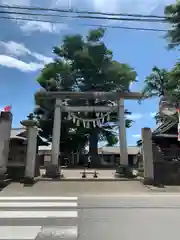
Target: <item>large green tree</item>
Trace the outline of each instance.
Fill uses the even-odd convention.
[[[167,96],[170,100],[174,101],[178,101],[178,97],[180,100],[179,94],[180,96],[180,82],[179,78],[180,74],[180,65],[178,64],[177,64],[169,71],[165,69],[161,69],[157,67],[153,67],[151,74],[147,76],[144,82],[144,87],[142,92],[145,98],[158,97],[160,101],[162,99],[160,98]],[[158,112],[156,116],[155,115],[156,122],[163,121],[167,121],[165,120],[169,117],[163,115]]]
[[[172,48],[179,46],[180,42],[180,2],[179,0],[175,0],[177,1],[173,4],[169,5],[165,7],[165,15],[167,20],[170,24],[170,30],[168,31],[167,38],[169,42],[169,47]]]
[[[42,88],[48,91],[112,91],[129,91],[129,87],[131,82],[135,81],[136,77],[136,71],[128,65],[114,60],[112,52],[107,47],[103,41],[105,30],[101,28],[97,29],[91,30],[85,38],[81,35],[69,35],[64,37],[61,46],[54,47],[53,51],[55,55],[54,61],[44,67],[37,79]],[[108,125],[100,127],[98,126],[94,127],[91,125],[88,129],[81,124],[78,128],[72,121],[67,119],[67,113],[63,113],[62,119],[61,138],[61,149],[66,150],[70,148],[70,146],[75,149],[83,147],[89,140],[89,153],[92,157],[92,161],[98,164],[97,155],[97,149],[98,139],[107,141],[110,146],[118,142],[116,134],[113,130],[113,126]],[[39,98],[43,94],[38,92],[35,95],[35,101],[38,106],[35,110],[35,113],[42,131],[41,135],[51,140],[52,136],[52,132],[54,108],[54,100]],[[100,105],[113,104],[113,101],[91,100],[82,99],[74,101],[70,100],[66,104],[73,105]],[[79,117],[86,118],[96,118],[95,113],[89,113],[88,114],[81,113]],[[111,114],[111,122],[116,122],[117,118],[116,114]],[[126,124],[129,128],[131,121],[127,119]],[[130,114],[126,109],[126,114]]]
[[[161,69],[156,66],[152,67],[152,72],[147,76],[144,82],[144,86],[142,92],[144,99],[155,97],[157,97],[160,101],[162,97],[167,96],[171,97],[173,96],[177,101],[177,96],[178,96],[180,92],[179,85],[180,81],[179,78],[180,68],[179,64],[177,64],[171,69],[173,70],[169,71],[165,69]],[[156,123],[162,123],[168,120],[171,117],[162,115],[159,111],[155,116]],[[142,144],[142,140],[138,140],[137,142],[137,146],[141,146]]]
[[[154,97],[159,97],[164,96],[167,91],[169,91],[169,89],[171,86],[169,75],[169,72],[165,69],[161,69],[156,66],[152,68],[152,72],[146,78],[144,82],[144,87],[142,92],[145,98]]]

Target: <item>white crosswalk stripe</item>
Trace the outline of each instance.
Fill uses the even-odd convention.
[[[77,209],[78,203],[78,197],[0,197],[0,240],[46,240],[65,239],[69,240],[73,239],[77,239],[78,233],[78,228],[77,223],[78,213]]]

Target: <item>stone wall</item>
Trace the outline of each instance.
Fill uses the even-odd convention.
[[[19,181],[19,180],[24,178],[25,168],[26,152],[27,148],[27,144],[21,139],[15,138],[10,140],[9,156],[8,159],[7,170],[8,178],[12,179],[14,181]]]
[[[27,144],[22,140],[17,138],[18,139],[12,139],[10,140],[10,144],[8,160],[8,166],[16,166],[18,165],[25,166],[26,152],[27,148]]]
[[[167,149],[163,149],[158,146],[155,144],[153,144],[153,154],[154,174],[154,181],[156,184],[169,185],[180,185],[180,161],[179,161],[172,160],[178,157],[179,149],[175,148],[176,149],[171,148]]]
[[[159,162],[154,162],[154,182],[158,184],[169,185],[180,185],[180,162],[170,161],[163,161]]]
[[[24,178],[25,173],[26,159],[27,145],[27,141],[25,141],[21,139],[15,139],[15,138],[10,140],[9,156],[8,159],[7,170],[8,178],[9,178],[15,181],[19,181],[19,180]],[[40,160],[38,154],[36,160],[35,172],[35,176],[39,176],[40,174],[40,167],[39,162]]]

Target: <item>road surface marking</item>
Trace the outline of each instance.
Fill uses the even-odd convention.
[[[78,233],[77,225],[72,227],[43,227],[40,233],[37,235],[36,240],[49,239],[47,240],[54,239],[69,239],[67,240],[73,239],[77,239]]]
[[[69,240],[76,239],[78,235],[78,227],[76,226],[53,226],[53,221],[50,220],[58,219],[55,225],[58,223],[58,225],[62,223],[64,218],[69,221],[78,217],[78,210],[76,209],[78,205],[77,201],[79,197],[35,197],[31,196],[21,197],[14,197],[0,197],[0,222],[7,221],[12,225],[13,221],[15,224],[14,226],[0,226],[0,240],[30,240],[61,239],[65,239]],[[33,220],[34,225],[38,226],[23,226],[24,222],[29,220]],[[42,222],[45,218],[50,226],[42,227]],[[52,208],[57,206],[58,210],[52,209]],[[45,210],[42,209],[44,206]],[[10,209],[13,208],[13,210]]]
[[[35,239],[38,234],[41,230],[41,226],[0,226],[0,240],[22,240],[20,239],[26,240],[30,240]]]
[[[50,240],[52,236],[53,236],[59,239],[68,239],[68,240],[72,239],[76,239],[78,234],[78,230],[77,226],[65,226],[51,227],[31,226],[0,226],[0,240],[34,240],[34,239],[38,240],[42,239],[46,239]]]
[[[22,218],[26,219],[31,218],[74,218],[78,217],[78,212],[76,211],[0,211],[0,219],[11,219],[16,218],[14,219]]]
[[[31,208],[35,207],[35,208],[39,207],[37,208],[48,207],[77,207],[77,202],[38,202],[40,201],[36,202],[1,202],[0,200],[0,208],[7,208],[11,207],[18,208]]]
[[[13,197],[0,197],[0,201],[28,201],[26,200],[31,201],[77,201],[78,199],[78,197],[47,197],[49,196],[45,197],[36,197],[28,196],[30,197],[25,196],[27,197],[21,196],[15,196],[17,197],[11,196]]]

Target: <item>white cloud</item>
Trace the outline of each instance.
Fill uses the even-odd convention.
[[[128,115],[128,119],[135,120],[141,119],[143,116],[143,114],[139,113],[134,113],[130,115]]]
[[[68,28],[68,24],[64,23],[53,24],[48,22],[29,21],[24,21],[26,22],[21,23],[23,22],[20,23],[20,28],[25,32],[37,32],[37,31],[41,32],[58,33],[62,30],[64,30]]]
[[[142,136],[139,134],[133,134],[132,137],[136,138],[140,138]]]
[[[32,52],[31,55],[35,57],[35,58],[41,62],[45,62],[43,63],[47,64],[49,63],[52,62],[53,59],[50,57],[45,56],[41,54],[34,52]]]
[[[59,7],[60,8],[69,9],[73,8],[75,9],[82,10],[85,6],[86,10],[95,11],[107,12],[120,13],[129,13],[150,14],[161,6],[162,10],[165,5],[170,4],[174,2],[174,0],[135,0],[137,1],[131,0],[82,0],[62,0],[40,1],[37,2],[32,0],[0,0],[0,3],[5,4],[12,6],[16,5],[25,6],[37,6],[51,8],[55,8]],[[17,23],[20,27],[22,31],[27,32],[37,32],[37,31],[41,32],[58,33],[63,30],[68,28],[68,22],[66,23],[54,24],[46,22],[31,21],[11,20]],[[23,18],[23,15],[17,15],[9,14],[13,17]],[[115,20],[113,21],[108,21],[110,24],[120,22]]]
[[[150,115],[151,117],[155,117],[157,113],[155,112],[151,112]]]
[[[32,31],[37,32],[35,31],[44,32],[52,32],[52,24],[47,22],[43,22],[29,21],[24,21],[26,22],[21,23],[23,22],[20,23],[20,27],[23,31],[28,32],[34,32]]]
[[[27,63],[12,57],[5,55],[0,55],[0,65],[5,67],[14,68],[15,68],[23,72],[25,72],[36,71],[42,68],[43,68],[43,64],[32,62]]]
[[[91,10],[104,12],[123,13],[146,13],[150,13],[160,6],[164,7],[165,5],[170,4],[175,2],[175,0],[124,0],[76,0],[51,0],[51,6],[54,7],[59,7],[68,9],[75,8],[79,10],[80,10],[84,7],[91,6]]]
[[[119,0],[93,0],[94,9],[98,11],[107,12],[116,12],[119,7],[121,3],[121,1]]]
[[[93,4],[94,11],[106,12],[113,13],[119,13],[140,14],[156,14],[154,15],[162,14],[163,12],[164,7],[168,4],[174,3],[174,0],[91,0]],[[125,26],[138,27],[140,26],[145,28],[147,27],[152,28],[156,27],[157,28],[161,26],[157,22],[155,27],[154,23],[148,22],[141,23],[137,22],[128,22],[116,20],[106,20],[103,22],[109,25],[119,24],[123,24]]]
[[[30,50],[25,47],[24,44],[20,44],[16,42],[12,41],[4,42],[5,41],[0,41],[0,50],[1,48],[2,47],[4,51],[8,54],[17,56],[21,56],[29,54],[31,54]]]
[[[174,3],[174,0],[135,0],[137,1],[131,0],[93,0],[94,9],[98,11],[109,12],[116,12],[136,13],[141,13],[148,14],[154,11],[157,7],[161,5],[164,6],[171,3]]]
[[[28,55],[35,58],[41,63],[47,64],[48,63],[52,62],[52,58],[50,57],[45,56],[42,54],[35,52],[30,51],[24,44],[15,42],[13,41],[3,42],[5,41],[0,41],[0,49],[1,51],[1,47],[4,53],[9,55],[12,56],[24,56]]]
[[[0,41],[0,53],[1,51],[0,60],[0,65],[5,67],[16,68],[23,72],[34,71],[38,70],[42,68],[43,68],[44,64],[46,64],[52,61],[52,58],[50,57],[45,56],[42,54],[35,52],[30,51],[24,44],[22,44],[12,41],[6,42]],[[31,61],[28,63],[16,58],[16,57],[20,57],[23,56],[28,56],[32,58],[35,58],[36,60],[35,62]]]
[[[52,23],[48,22],[32,21],[19,20],[12,19],[12,21],[18,23],[22,31],[27,32],[38,32],[36,31],[42,32],[59,33],[60,31],[68,28],[68,24],[64,23]],[[38,6],[36,5],[40,3],[35,4],[30,0],[0,0],[0,3],[11,6]],[[10,13],[8,15],[14,18],[26,18],[26,16]],[[42,2],[42,4],[38,5],[44,7],[44,3]],[[51,3],[50,2],[48,7],[51,7]],[[11,11],[11,9],[8,9],[8,11]],[[17,12],[18,12],[17,8],[16,11]],[[14,11],[13,8],[12,11]]]
[[[1,0],[1,3],[5,5],[16,6],[14,5],[28,6],[30,5],[31,0]]]
[[[51,6],[55,8],[56,7],[58,7],[70,9],[75,2],[74,0],[51,0]],[[85,2],[87,1],[85,0],[84,0]]]

